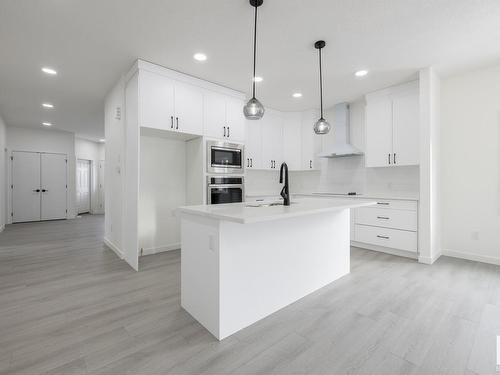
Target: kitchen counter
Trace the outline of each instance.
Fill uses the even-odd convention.
[[[277,205],[273,206],[266,206],[267,200],[264,202],[251,202],[211,205],[188,206],[179,208],[178,211],[181,215],[186,214],[196,215],[214,219],[229,221],[244,224],[294,217],[332,211],[355,208],[376,204],[376,202],[366,199],[361,199],[354,201],[345,197],[335,197],[334,199],[310,198],[298,198],[292,199],[290,206]]]
[[[279,205],[271,206],[256,202],[182,207],[177,210],[181,220],[181,306],[219,340],[223,339],[309,294],[331,283],[350,272],[350,212],[352,208],[373,205],[377,202],[363,199],[335,198],[292,198],[292,206]]]

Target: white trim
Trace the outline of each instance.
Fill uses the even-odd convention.
[[[442,255],[457,258],[485,263],[497,265],[500,265],[500,257],[495,257],[489,256],[470,253],[463,252],[446,249],[444,249]]]
[[[116,253],[116,254],[120,259],[124,259],[124,255],[122,251],[115,245],[109,240],[106,238],[104,238],[103,241],[106,246],[110,249]]]
[[[176,250],[181,248],[181,246],[180,242],[168,245],[158,247],[150,248],[145,248],[141,249],[140,255],[143,256],[155,254],[168,251]]]
[[[364,243],[359,242],[355,241],[351,241],[351,246],[369,250],[374,251],[376,251],[386,253],[392,255],[404,257],[413,259],[417,260],[418,257],[416,252],[411,252],[403,250],[385,247]]]
[[[1,225],[0,228],[0,233],[4,231],[5,227],[5,223],[4,225]]]

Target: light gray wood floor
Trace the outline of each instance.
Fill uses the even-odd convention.
[[[0,236],[0,374],[313,374],[496,374],[495,340],[500,331],[500,267],[443,257],[433,266],[422,265],[408,259],[352,248],[352,270],[351,274],[221,342],[217,341],[180,307],[180,251],[174,251],[141,258],[141,272],[136,273],[102,244],[103,216],[87,216],[80,219],[68,221],[10,225]]]

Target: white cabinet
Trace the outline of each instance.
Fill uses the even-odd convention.
[[[164,76],[144,70],[140,70],[139,75],[139,122],[140,126],[158,129],[198,135],[202,135],[203,125],[203,94],[201,90],[194,86],[180,82],[174,80]]]
[[[262,145],[262,162],[261,169],[278,169],[283,161],[283,120],[281,114],[275,111],[268,110],[262,119],[257,121],[261,121]]]
[[[366,96],[366,146],[365,159],[367,167],[381,167],[411,165],[419,165],[419,99],[418,82],[411,82],[407,84],[379,91]]]
[[[307,111],[302,114],[301,123],[301,142],[302,147],[301,152],[301,170],[307,170],[316,169],[318,168],[317,155],[321,149],[321,136],[315,134],[313,128],[313,124],[317,119],[315,116],[315,111]]]
[[[262,130],[261,121],[246,120],[245,139],[245,154],[246,162],[245,166],[250,169],[262,169]]]
[[[207,90],[204,94],[204,134],[209,137],[244,142],[245,120],[243,113],[243,101],[239,99],[212,92]]]
[[[289,170],[301,170],[302,165],[301,124],[301,112],[289,112],[283,114],[283,157],[288,166]]]

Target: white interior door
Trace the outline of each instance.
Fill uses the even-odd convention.
[[[41,159],[41,215],[41,220],[46,220],[65,219],[67,216],[67,159],[66,155],[58,154],[42,153],[40,157]]]
[[[40,196],[41,192],[40,179],[40,154],[35,152],[12,152],[12,215],[13,222],[39,221],[41,219],[40,212]]]
[[[76,183],[77,191],[77,208],[78,214],[85,213],[89,213],[91,209],[91,191],[90,187],[91,181],[91,166],[89,160],[85,160],[79,159],[77,162],[77,179]]]

